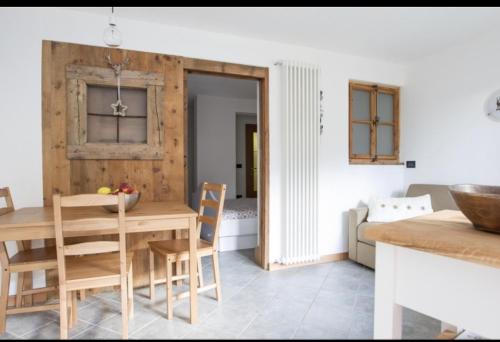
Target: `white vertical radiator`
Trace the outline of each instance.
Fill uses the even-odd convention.
[[[284,226],[282,237],[282,254],[280,262],[284,264],[290,264],[315,261],[319,259],[318,194],[318,155],[320,128],[320,92],[319,83],[320,71],[318,67],[295,62],[285,62],[280,63],[282,79],[283,141],[284,145],[283,152],[283,172],[284,178],[282,183],[284,198],[283,216]]]

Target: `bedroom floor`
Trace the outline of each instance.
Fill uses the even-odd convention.
[[[223,339],[227,338],[254,339],[274,338],[293,339],[304,339],[373,338],[373,305],[374,271],[350,261],[345,261],[270,272],[263,271],[252,261],[253,249],[221,253],[220,260],[222,283],[222,302],[218,305],[211,291],[199,295],[199,322],[196,326],[187,323],[189,312],[188,299],[174,303],[174,320],[168,321],[165,317],[165,286],[157,286],[157,300],[155,304],[149,303],[147,287],[135,291],[135,317],[129,324],[130,338]],[[94,296],[88,296],[84,302],[79,302],[79,322],[70,332],[70,338],[85,339],[120,338],[121,326],[119,296],[114,292],[104,292]],[[7,333],[0,338],[31,339],[47,339],[59,337],[58,311],[9,316],[7,322]],[[433,338],[439,334],[440,325],[438,321],[409,310],[404,310],[403,338]],[[209,257],[203,260],[206,283],[210,282],[212,276]]]

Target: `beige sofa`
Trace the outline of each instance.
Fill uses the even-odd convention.
[[[371,268],[375,268],[375,242],[364,238],[364,231],[369,225],[380,224],[375,222],[366,222],[368,211],[368,207],[362,207],[349,210],[349,247],[348,254],[350,259]],[[413,197],[430,194],[432,205],[434,211],[449,209],[458,210],[455,203],[448,190],[448,185],[415,184],[410,185],[406,194],[407,197]]]

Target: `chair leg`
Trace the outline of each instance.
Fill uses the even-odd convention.
[[[26,289],[32,289],[33,287],[33,273],[31,272],[24,272],[23,275],[23,288]],[[23,295],[23,301],[25,306],[30,306],[34,305],[33,294],[29,295]]]
[[[134,308],[133,289],[133,280],[132,263],[128,271],[128,279],[127,283],[128,295],[128,313],[129,319],[133,319],[134,315]]]
[[[16,296],[16,300],[15,304],[17,308],[21,307],[22,305],[23,296],[22,294],[24,287],[24,272],[18,272],[17,275],[17,283]]]
[[[1,334],[5,333],[6,327],[6,315],[8,303],[8,299],[10,279],[10,272],[4,269],[2,272],[1,286],[0,303],[0,334]]]
[[[220,276],[219,267],[218,252],[214,251],[212,255],[212,263],[213,269],[214,279],[216,286],[216,297],[217,301],[221,301],[222,297],[221,296],[221,287]]]
[[[154,253],[150,248],[149,251],[149,277],[150,285],[149,283],[150,291],[150,298],[151,302],[155,302],[155,282],[154,284],[155,278],[155,272],[154,257]]]
[[[72,294],[71,292],[67,292],[67,299],[68,307],[67,305],[68,319],[68,329],[72,329],[73,327],[73,308],[72,303],[73,305],[72,298]]]
[[[86,290],[84,289],[80,290],[79,293],[80,301],[84,301],[86,298]]]
[[[172,287],[173,283],[172,278],[172,263],[168,260],[168,256],[166,259],[165,257],[166,267],[166,285],[167,307],[167,319],[171,320],[173,317],[173,300]]]
[[[59,298],[60,304],[60,338],[63,339],[68,339],[68,310],[67,293],[65,289],[66,288],[61,288],[59,292],[60,292],[59,296],[61,297]]]
[[[197,268],[198,276],[198,280],[199,286],[200,288],[204,286],[203,272],[202,267],[202,261],[200,256],[198,259]]]
[[[178,261],[177,260],[175,269],[176,271],[176,275],[182,275],[183,273],[183,265],[182,261]],[[182,286],[183,285],[183,281],[184,280],[180,279],[176,281],[176,285],[178,286]]]
[[[68,323],[69,329],[73,328],[75,321],[75,310],[76,306],[74,300],[74,295],[75,291],[71,292],[67,292],[68,303],[69,315],[69,321]]]
[[[72,294],[72,325],[74,326],[76,323],[78,319],[78,315],[77,298],[77,291],[73,291]],[[81,291],[86,291],[84,290],[83,290]]]
[[[128,293],[127,278],[122,278],[121,283],[120,289],[121,293],[121,304],[122,326],[122,339],[128,339],[128,299],[127,301]],[[127,277],[126,276],[126,275],[122,275],[122,277]]]

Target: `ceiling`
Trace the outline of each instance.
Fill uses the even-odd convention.
[[[500,8],[459,8],[409,7],[389,8],[343,7],[339,8],[303,7],[286,8],[274,7],[177,7],[173,8],[145,7],[118,7],[114,9],[117,16],[132,19],[243,36],[317,48],[404,64],[437,52],[442,49],[471,40],[479,35],[499,29],[496,23],[500,14]],[[109,15],[110,8],[88,7],[76,7],[70,9]]]
[[[240,79],[200,74],[189,74],[188,79],[188,86],[189,100],[193,100],[196,95],[205,95],[246,99],[257,99],[257,81],[255,80]]]

